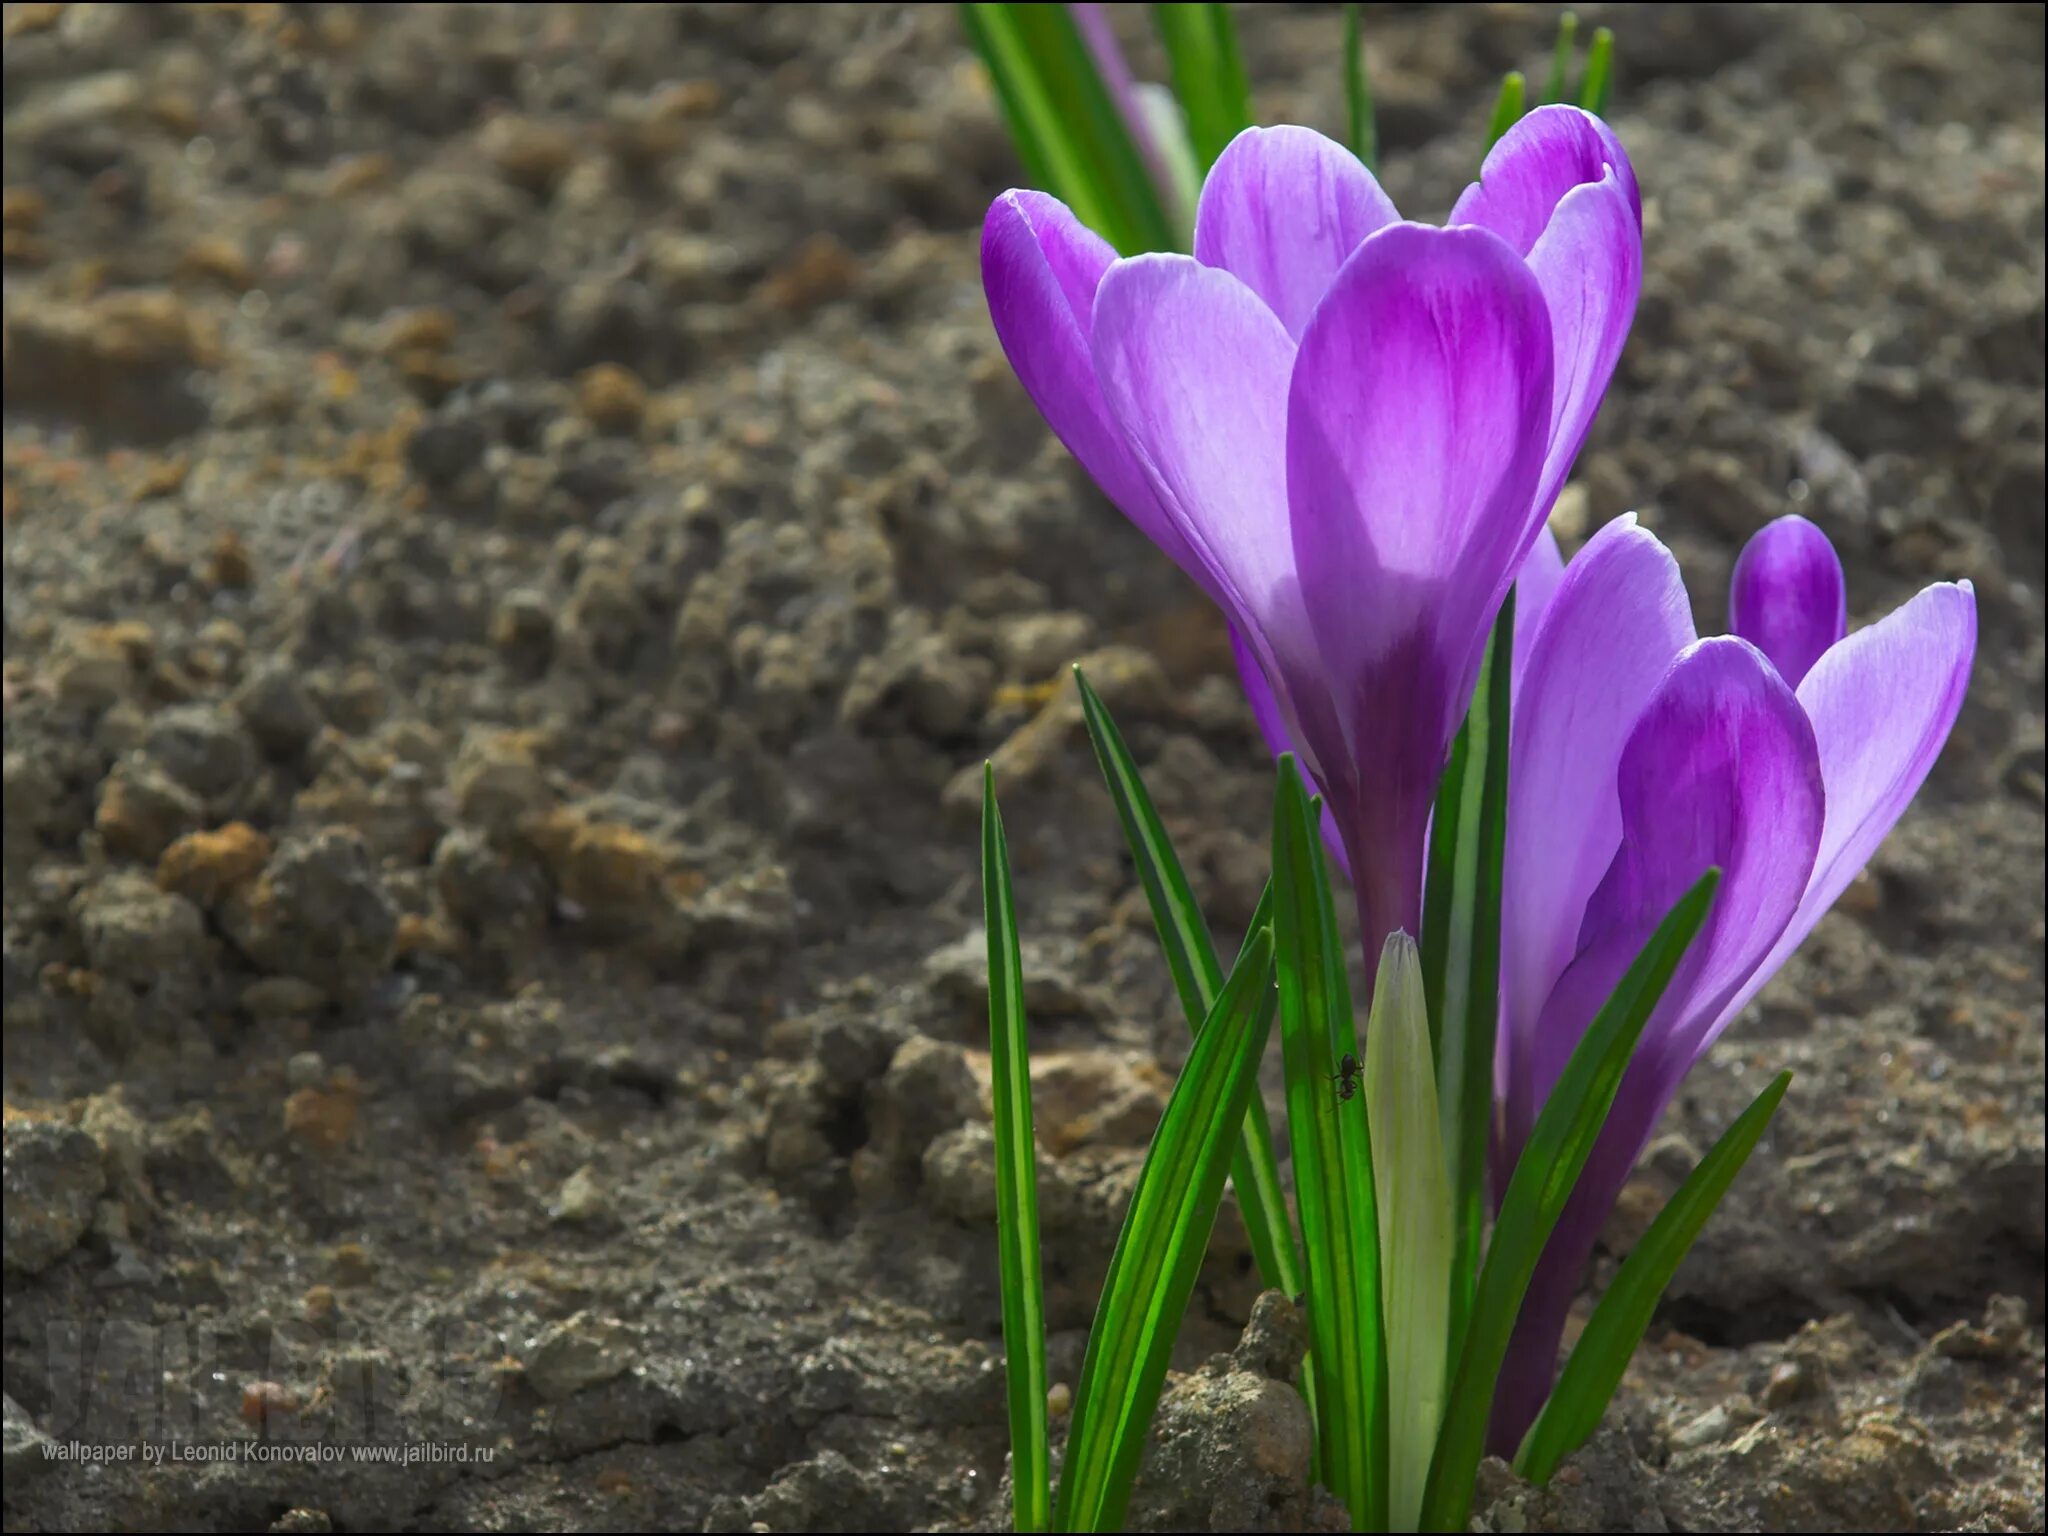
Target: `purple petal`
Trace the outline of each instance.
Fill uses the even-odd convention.
[[[1513,689],[1518,697],[1538,628],[1565,570],[1565,563],[1555,534],[1546,524],[1539,533],[1516,579],[1516,607],[1514,625]]]
[[[1286,488],[1285,415],[1294,344],[1266,306],[1232,275],[1179,255],[1145,255],[1116,263],[1099,286],[1094,314],[1093,352],[1104,399],[1170,521],[1206,575],[1206,582],[1270,671],[1275,642],[1299,630]]]
[[[1520,255],[1529,255],[1549,225],[1554,211],[1575,187],[1601,181],[1610,166],[1637,222],[1641,224],[1641,197],[1631,165],[1617,137],[1598,117],[1570,105],[1547,105],[1527,113],[1495,144],[1482,165],[1479,181],[1468,187],[1455,206],[1448,222],[1452,225],[1479,224],[1501,235]]]
[[[1167,163],[1139,97],[1139,89],[1101,3],[1073,3],[1068,8],[1106,90],[1129,135],[1145,161],[1153,183],[1163,198],[1174,184]]]
[[[1794,912],[1811,871],[1824,817],[1820,769],[1813,733],[1798,702],[1762,655],[1740,639],[1717,637],[1688,646],[1657,689],[1623,752],[1618,775],[1623,836],[1612,866],[1589,902],[1580,953],[1552,993],[1528,1059],[1518,1063],[1508,1109],[1509,1154],[1519,1148],[1571,1049],[1663,915],[1708,866],[1720,865],[1723,877],[1712,909],[1642,1037],[1592,1154],[1526,1295],[1496,1394],[1492,1444],[1512,1451],[1550,1388],[1561,1329],[1599,1231],[1638,1155],[1693,1058],[1694,1020],[1713,1017],[1759,963]]]
[[[1813,724],[1826,793],[1826,819],[1812,876],[1796,912],[1769,955],[1699,1042],[1704,1050],[1809,933],[1872,856],[1930,772],[1961,708],[1974,655],[1977,627],[1973,587],[1963,582],[1930,586],[1892,614],[1830,648],[1799,685],[1798,698]]]
[[[1197,208],[1194,253],[1201,262],[1230,271],[1262,298],[1297,340],[1341,265],[1367,236],[1398,220],[1398,213],[1369,170],[1348,149],[1305,127],[1247,128],[1228,145],[1208,173]]]
[[[1346,263],[1303,334],[1288,401],[1286,474],[1294,558],[1323,673],[1336,693],[1319,715],[1298,690],[1292,702],[1344,827],[1366,922],[1368,953],[1395,927],[1417,931],[1424,827],[1449,740],[1468,704],[1490,620],[1542,526],[1531,504],[1550,410],[1550,325],[1540,289],[1525,264],[1490,232],[1397,224],[1370,237]]]
[[[1847,619],[1845,582],[1841,563],[1825,533],[1803,517],[1788,514],[1763,527],[1748,541],[1735,566],[1729,602],[1729,631],[1752,642],[1768,656],[1790,687],[1798,688],[1819,658],[1846,634]]]
[[[1115,258],[1114,251],[1056,199],[1035,191],[1010,191],[991,204],[982,237],[983,281],[994,328],[1015,373],[1054,432],[1112,501],[1147,536],[1205,588],[1209,579],[1159,502],[1108,413],[1096,381],[1088,337],[1097,286]]]
[[[1514,1105],[1514,1149],[1545,1094],[1523,1069],[1547,999],[1577,952],[1586,906],[1621,846],[1623,819],[1617,773],[1646,706],[1681,651],[1695,639],[1683,578],[1671,553],[1630,515],[1603,526],[1565,569],[1515,701],[1504,878],[1501,1060],[1503,1097]]]
[[[1287,752],[1295,753],[1312,793],[1324,796],[1321,825],[1324,841],[1335,866],[1349,880],[1351,873],[1349,859],[1333,809],[1314,772],[1314,759],[1293,733],[1284,710],[1243,633],[1234,624],[1229,628],[1233,653],[1243,687],[1255,721],[1270,753],[1276,760]]]
[[[1610,167],[1605,180],[1573,188],[1562,198],[1527,259],[1543,291],[1552,321],[1555,380],[1548,446],[1536,500],[1542,515],[1547,517],[1586,439],[1625,342],[1640,292],[1642,259],[1640,220]]]

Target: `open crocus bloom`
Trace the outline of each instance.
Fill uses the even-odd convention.
[[[1825,535],[1801,517],[1780,518],[1751,539],[1734,572],[1730,636],[1697,640],[1678,567],[1666,548],[1629,516],[1604,527],[1566,567],[1536,626],[1515,695],[1505,867],[1497,1173],[1510,1168],[1575,1044],[1663,915],[1710,865],[1724,870],[1715,903],[1643,1035],[1596,1148],[1549,1243],[1525,1301],[1494,1403],[1493,1450],[1510,1457],[1551,1387],[1562,1327],[1597,1237],[1631,1169],[1684,1075],[1860,872],[1926,777],[1960,709],[1977,637],[1974,598],[1968,582],[1932,585],[1882,620],[1846,637],[1843,570]]]
[[[1009,191],[992,206],[983,230],[983,277],[995,328],[1017,374],[1050,425],[1112,500],[1225,611],[1255,714],[1275,751],[1296,750],[1322,795],[1357,889],[1367,954],[1395,929],[1418,932],[1426,829],[1433,795],[1500,603],[1526,561],[1554,576],[1555,549],[1536,550],[1548,512],[1585,437],[1632,320],[1641,274],[1640,199],[1626,155],[1602,122],[1572,107],[1532,111],[1501,139],[1443,228],[1403,222],[1368,170],[1344,147],[1302,128],[1247,129],[1213,165],[1198,201],[1194,254],[1120,259],[1052,197]]]

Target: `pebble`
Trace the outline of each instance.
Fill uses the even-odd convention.
[[[217,802],[230,798],[241,789],[254,769],[256,757],[255,744],[242,722],[229,710],[210,704],[196,703],[170,707],[158,713],[151,721],[143,750],[172,778],[203,799]]]
[[[71,1124],[9,1111],[4,1127],[4,1266],[9,1272],[35,1274],[45,1270],[70,1251],[89,1229],[106,1182],[101,1150],[92,1137]]]
[[[398,911],[369,862],[360,838],[350,830],[334,828],[282,843],[261,876],[232,894],[220,911],[221,927],[249,960],[263,970],[308,982],[336,999],[351,1000],[365,994],[387,970],[395,951]]]
[[[103,781],[94,824],[111,853],[155,863],[172,842],[201,825],[206,811],[198,796],[168,775],[147,756],[133,752],[119,762]]]
[[[156,880],[158,888],[184,897],[203,908],[211,908],[258,875],[275,850],[271,839],[245,822],[236,821],[213,831],[191,832],[170,845],[157,863]]]
[[[160,890],[151,879],[123,870],[109,875],[74,898],[73,916],[90,966],[99,974],[140,987],[162,986],[189,975],[205,955],[205,924],[199,909],[185,897]]]
[[[523,1360],[526,1381],[543,1401],[557,1404],[584,1390],[623,1375],[633,1364],[635,1337],[623,1322],[582,1312],[542,1332]]]

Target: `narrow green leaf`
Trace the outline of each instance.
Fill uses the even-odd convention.
[[[1152,17],[1168,57],[1174,92],[1181,104],[1199,166],[1205,172],[1233,138],[1253,121],[1249,86],[1228,4],[1175,3],[1152,5]]]
[[[1371,93],[1358,4],[1346,4],[1345,9],[1345,81],[1350,147],[1368,169],[1376,170],[1377,146],[1376,110]]]
[[[1576,55],[1576,38],[1578,19],[1574,12],[1566,11],[1561,16],[1549,75],[1546,82],[1542,99],[1546,104],[1566,101],[1567,81],[1571,65]]]
[[[1291,1146],[1307,1271],[1306,1303],[1315,1373],[1317,1448],[1323,1480],[1348,1509],[1356,1530],[1384,1530],[1387,1525],[1389,1383],[1383,1330],[1381,1260],[1370,1127],[1356,1094],[1357,1038],[1346,971],[1325,871],[1319,806],[1306,795],[1290,753],[1280,759],[1273,837],[1274,930]]]
[[[1102,700],[1077,666],[1075,673],[1088,732],[1129,846],[1189,1028],[1195,1032],[1212,1010],[1222,987],[1222,974],[1205,920],[1129,750]],[[1253,1096],[1230,1174],[1262,1284],[1292,1296],[1302,1291],[1302,1272],[1275,1157],[1265,1102]],[[1254,933],[1270,920],[1271,885],[1267,887],[1249,928]]]
[[[1173,230],[1140,149],[1104,83],[1067,7],[1059,4],[974,4],[961,6],[966,34],[990,71],[998,101],[1029,174],[1042,188],[1065,200],[1077,216],[1125,255],[1174,249]]]
[[[1510,72],[1504,77],[1488,129],[1485,149],[1489,150],[1523,116],[1526,109],[1526,80],[1520,72]]]
[[[1605,116],[1611,93],[1614,46],[1614,36],[1610,28],[1600,27],[1594,33],[1578,97],[1578,104],[1585,110],[1599,116]]]
[[[992,1092],[998,1213],[999,1258],[1013,1472],[1015,1530],[1040,1533],[1050,1527],[1050,1483],[1045,1336],[1036,1193],[1036,1163],[1020,950],[1008,853],[995,791],[992,766],[985,763],[982,829],[983,891],[987,935]]]
[[[1107,1531],[1120,1529],[1175,1339],[1208,1245],[1238,1128],[1253,1093],[1275,1006],[1270,928],[1251,934],[1173,1089],[1134,1189],[1088,1341],[1055,1509],[1056,1530]]]
[[[1531,1275],[1593,1148],[1635,1047],[1685,951],[1705,919],[1721,875],[1710,869],[1671,909],[1586,1030],[1538,1117],[1509,1180],[1483,1266],[1424,1497],[1422,1530],[1464,1531],[1469,1514],[1475,1475],[1483,1450],[1496,1381]]]
[[[1517,1471],[1534,1483],[1547,1483],[1561,1461],[1584,1443],[1596,1429],[1650,1321],[1659,1298],[1769,1124],[1790,1083],[1792,1073],[1782,1072],[1725,1132],[1659,1214],[1605,1292],[1537,1421],[1531,1427],[1516,1458]]]
[[[1466,721],[1457,736],[1433,814],[1426,893],[1424,975],[1454,1216],[1454,1254],[1449,1276],[1450,1324],[1448,1347],[1455,1359],[1476,1288],[1487,1210],[1488,1145],[1492,1119],[1495,1039],[1497,1033],[1504,849],[1507,812],[1515,593],[1511,590],[1497,617]]]
[[[1384,1320],[1391,1403],[1399,1405],[1389,1425],[1389,1512],[1394,1530],[1414,1530],[1442,1412],[1448,1363],[1453,1214],[1418,954],[1412,938],[1398,931],[1387,938],[1379,960],[1365,1047],[1365,1096],[1375,1174],[1379,1236],[1384,1278]]]

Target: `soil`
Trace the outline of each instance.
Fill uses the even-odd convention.
[[[1064,674],[1081,657],[1126,729],[1219,933],[1239,931],[1259,892],[1270,779],[1215,616],[1071,466],[1006,371],[977,284],[979,215],[1019,175],[949,6],[8,5],[5,9],[5,1522],[10,1529],[997,1529],[1005,1451],[974,822],[981,759],[997,761],[1029,944],[1054,1378],[1071,1383],[1121,1205],[1186,1037]],[[1596,1286],[1703,1148],[1774,1071],[1799,1074],[1776,1128],[1670,1291],[1601,1436],[1540,1494],[1489,1466],[1485,1529],[2039,1530],[2043,1523],[2043,14],[2039,6],[1581,6],[1621,36],[1615,120],[1646,188],[1647,282],[1630,347],[1557,520],[1568,543],[1631,507],[1677,549],[1712,626],[1741,540],[1786,509],[1815,517],[1843,551],[1856,623],[1943,577],[1976,582],[1983,638],[1968,704],[1928,785],[1864,878],[1690,1080],[1616,1217]],[[1327,1526],[1286,1379],[1292,1328],[1227,1213],[1188,1323],[1133,1519],[1155,1528]],[[1388,187],[1407,210],[1440,217],[1468,175],[1498,73],[1544,67],[1553,6],[1367,7]],[[1262,117],[1340,127],[1335,8],[1265,5],[1242,18]],[[209,1462],[80,1464],[58,1449],[210,1446]],[[388,1462],[274,1459],[317,1445],[400,1447]]]

